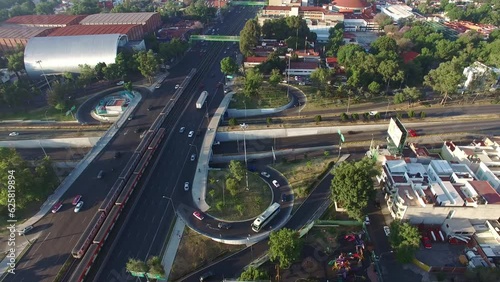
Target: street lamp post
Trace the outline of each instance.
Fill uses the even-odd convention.
[[[41,70],[46,82],[49,89],[50,90],[52,91],[52,89],[45,73],[43,68],[41,64],[42,62],[41,60],[37,60],[36,62],[40,67]]]
[[[292,54],[290,53],[288,57],[288,63],[287,80],[287,97],[289,97],[290,81],[290,72],[291,56]]]
[[[377,254],[376,256],[374,252],[374,258],[376,262],[380,262],[384,255],[393,253],[392,249],[391,251],[384,252],[377,256]]]
[[[390,99],[388,99],[388,103],[386,109],[385,117],[384,118],[384,122],[387,118],[389,105],[390,105]]]
[[[246,141],[246,131],[245,131],[248,126],[246,125],[248,124],[242,123],[244,124],[240,124],[240,126],[244,133],[244,150],[245,168],[246,185],[246,189],[249,190],[248,179],[248,169],[247,158]]]
[[[47,114],[48,110],[45,111],[45,117],[47,123],[48,121],[48,119]]]
[[[175,209],[174,204],[171,198],[166,196],[162,196],[163,199],[167,199],[171,204],[175,215],[177,216],[177,213]]]

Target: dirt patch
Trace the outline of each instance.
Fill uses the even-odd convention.
[[[237,251],[243,248],[243,246],[228,245],[216,242],[187,228],[186,228],[180,243],[170,275],[171,280],[174,281],[180,279],[184,276],[208,264],[218,258]]]
[[[269,205],[272,199],[272,192],[268,185],[255,173],[248,171],[248,178],[249,190],[246,190],[246,179],[240,180],[238,192],[233,197],[226,188],[224,191],[225,185],[225,181],[229,173],[229,169],[223,169],[218,171],[214,170],[209,171],[206,202],[211,206],[207,213],[218,218],[228,220],[244,220],[254,218],[264,211]]]

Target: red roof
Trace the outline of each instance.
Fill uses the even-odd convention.
[[[289,11],[291,10],[291,6],[266,6],[262,9],[267,10],[272,10],[283,11],[287,10]]]
[[[333,64],[338,63],[338,59],[335,57],[327,57],[326,59],[326,63],[329,64]]]
[[[126,34],[133,28],[141,25],[134,25],[78,25],[70,26],[59,28],[55,30],[47,36],[72,36],[83,35],[106,34]]]
[[[370,7],[370,4],[363,0],[334,0],[333,3],[334,6],[338,7],[354,9],[359,9],[367,7]]]
[[[245,62],[250,63],[263,63],[263,62],[267,61],[267,57],[247,57],[245,60]]]
[[[500,204],[500,196],[496,191],[489,183],[488,181],[469,181],[469,183],[476,191],[487,203],[488,204]]]
[[[26,25],[39,26],[61,26],[74,25],[79,23],[82,19],[86,17],[85,15],[68,15],[58,14],[56,15],[26,15],[13,17],[5,21],[5,23],[12,24]]]
[[[290,67],[292,69],[314,69],[318,68],[318,63],[310,62],[291,62]]]
[[[401,55],[402,58],[405,64],[406,63],[413,61],[418,55],[419,57],[419,53],[413,51],[410,51],[406,52],[402,52]]]

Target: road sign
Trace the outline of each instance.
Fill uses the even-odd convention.
[[[342,134],[340,129],[338,129],[338,133],[340,136],[341,141],[344,142],[345,142],[345,139],[343,134]]]
[[[233,79],[233,76],[229,75],[227,75],[226,78],[231,79]]]
[[[72,111],[76,110],[76,106],[74,105],[75,106],[71,106],[73,107],[69,110]]]

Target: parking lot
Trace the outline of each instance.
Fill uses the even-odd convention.
[[[430,266],[462,266],[459,261],[459,256],[464,254],[465,245],[451,245],[447,243],[441,242],[432,242],[432,249],[426,249],[421,245],[419,249],[416,254],[416,258],[420,261]]]

